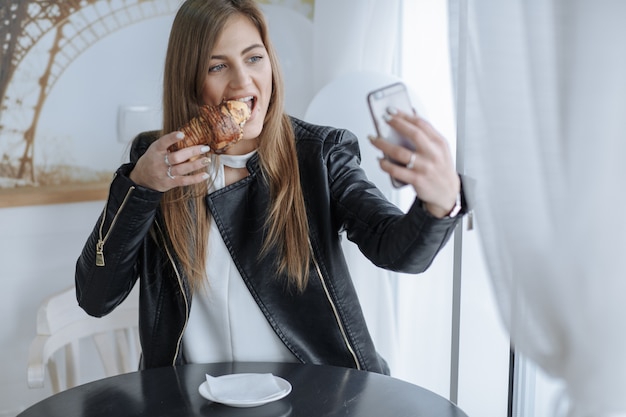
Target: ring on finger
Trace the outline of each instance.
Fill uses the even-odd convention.
[[[414,166],[414,165],[416,158],[416,153],[412,151],[409,162],[407,163],[405,167],[408,169],[412,169]]]
[[[176,176],[172,175],[171,171],[172,167],[173,166],[169,165],[167,171],[167,176],[171,179],[175,179],[175,177]]]
[[[169,160],[169,153],[166,153],[164,157],[165,164],[169,167],[171,167],[172,166]]]

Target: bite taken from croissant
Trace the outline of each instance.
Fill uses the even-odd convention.
[[[200,108],[198,116],[193,118],[179,130],[184,133],[184,139],[170,146],[169,151],[175,151],[187,147],[195,145],[208,145],[213,153],[220,154],[224,153],[228,148],[242,139],[244,126],[251,115],[250,106],[245,102],[234,100],[229,100],[223,102],[216,106],[206,105]]]

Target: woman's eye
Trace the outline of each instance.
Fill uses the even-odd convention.
[[[260,56],[254,56],[249,59],[249,62],[254,63],[256,63],[262,60],[263,58],[263,57],[259,55]]]
[[[226,66],[223,64],[219,64],[217,65],[211,66],[209,69],[209,73],[216,72],[217,72],[223,69]]]

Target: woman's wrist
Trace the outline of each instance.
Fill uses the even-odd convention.
[[[452,206],[445,207],[429,203],[423,203],[423,208],[427,211],[434,217],[441,219],[446,218],[454,218],[461,212],[462,208],[462,203],[461,192],[459,191]]]

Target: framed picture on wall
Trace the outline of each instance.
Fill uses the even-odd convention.
[[[181,0],[98,0],[87,2],[66,2],[61,0],[37,3],[19,0],[8,0],[0,3],[0,17],[5,24],[0,26],[0,207],[66,203],[105,199],[114,170],[127,158],[131,135],[126,127],[140,125],[147,130],[160,129],[162,70],[171,21],[180,5]],[[283,5],[311,20],[314,0],[296,0]],[[282,6],[285,0],[258,0],[260,4]],[[134,111],[138,108],[149,109],[143,113]]]
[[[140,103],[152,110],[160,106],[161,72],[171,20],[180,4],[180,0],[99,0],[88,2],[50,1],[32,6],[33,1],[9,0],[0,4],[0,16],[5,23],[0,28],[0,207],[66,203],[105,199],[113,173],[128,155],[129,138],[120,134],[119,108]],[[160,120],[147,128],[159,129]]]

